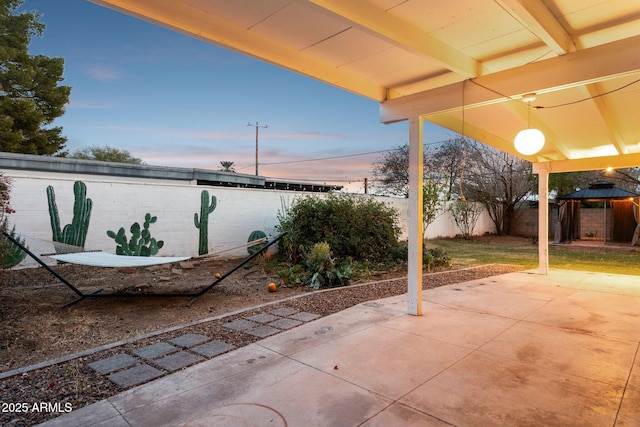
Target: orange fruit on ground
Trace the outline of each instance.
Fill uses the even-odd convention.
[[[269,292],[276,292],[277,288],[276,284],[272,282],[273,283],[269,283],[267,287]]]

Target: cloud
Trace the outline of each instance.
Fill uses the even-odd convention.
[[[120,76],[118,72],[108,67],[104,66],[93,65],[89,67],[87,71],[89,75],[92,79],[100,81],[117,80]]]

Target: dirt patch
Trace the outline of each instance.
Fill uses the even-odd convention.
[[[211,317],[310,292],[308,287],[289,288],[279,287],[277,292],[268,292],[267,285],[271,282],[278,282],[277,274],[265,272],[265,259],[259,259],[242,267],[197,299],[190,307],[186,306],[192,297],[185,296],[163,297],[152,295],[171,293],[197,293],[216,281],[216,274],[223,275],[238,265],[242,259],[210,259],[143,268],[104,268],[73,265],[60,265],[52,268],[83,293],[89,293],[97,289],[104,289],[99,293],[110,297],[90,297],[64,308],[60,307],[75,298],[76,294],[42,267],[18,270],[0,271],[0,320],[2,327],[0,338],[0,373],[109,343],[206,318]],[[405,272],[373,274],[371,280],[401,276]]]

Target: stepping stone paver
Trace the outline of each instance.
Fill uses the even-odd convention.
[[[290,319],[293,319],[298,320],[304,322],[306,322],[317,319],[317,318],[321,317],[320,315],[306,312],[300,312],[295,314],[287,317]]]
[[[177,346],[184,348],[189,348],[197,345],[209,340],[210,338],[206,336],[199,334],[187,334],[175,338],[169,341],[171,343]]]
[[[283,317],[288,317],[300,311],[292,308],[284,307],[268,312],[271,314]]]
[[[203,357],[190,353],[183,351],[154,360],[153,363],[158,366],[168,371],[173,372],[201,361],[205,360]]]
[[[248,334],[262,338],[278,333],[282,330],[266,325],[262,325],[255,328],[248,330],[243,331]]]
[[[167,343],[163,342],[160,342],[140,348],[139,348],[132,351],[136,356],[147,359],[153,359],[158,358],[172,352],[179,350],[178,348]]]
[[[126,354],[122,354],[88,364],[90,368],[100,374],[109,374],[108,379],[121,389],[141,384],[164,375],[164,371],[173,372],[184,368],[234,349],[234,345],[218,340],[214,340],[204,335],[191,333],[176,337],[166,342],[159,342],[132,350],[132,353],[140,358],[149,360],[155,367],[148,364],[137,365],[141,360]],[[295,327],[322,316],[287,307],[283,307],[266,313],[260,313],[223,324],[225,328],[246,333],[260,338],[264,338]],[[330,327],[315,333],[323,333],[333,329]]]
[[[208,358],[221,354],[234,348],[234,346],[225,342],[217,340],[191,348],[190,350]]]
[[[268,323],[281,318],[281,317],[266,313],[259,313],[259,314],[248,317],[246,319],[254,322],[263,323]]]
[[[229,322],[223,325],[223,327],[234,330],[239,331],[244,331],[249,329],[254,328],[259,325],[258,323],[243,319],[240,319],[235,321]]]
[[[270,326],[280,329],[290,329],[297,326],[301,325],[303,322],[296,320],[288,318],[284,318],[284,319],[277,320],[268,324]]]
[[[143,364],[108,376],[108,379],[120,388],[125,388],[141,384],[164,375],[165,373],[149,365]]]
[[[109,358],[98,361],[88,364],[89,367],[95,371],[100,374],[105,374],[116,371],[123,368],[131,366],[138,363],[138,359],[126,354],[121,354]]]

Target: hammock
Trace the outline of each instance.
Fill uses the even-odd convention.
[[[142,267],[184,261],[192,257],[152,257],[130,256],[124,256],[101,252],[79,252],[75,253],[53,255],[49,255],[49,258],[68,263],[101,267]]]
[[[147,266],[181,261],[193,258],[201,258],[215,256],[215,253],[206,254],[199,257],[152,257],[124,256],[98,252],[78,252],[63,254],[47,254],[48,257],[65,262],[91,266],[112,267],[130,267]],[[258,242],[266,242],[260,248],[233,268],[197,293],[145,294],[117,294],[123,296],[173,297],[177,296],[186,297],[192,297],[186,306],[191,306],[199,296],[201,296],[234,272],[284,237],[286,232],[278,235],[272,240],[267,242],[265,237],[240,246],[252,245]],[[4,230],[0,228],[2,234],[69,288],[77,295],[75,299],[62,305],[65,307],[76,303],[88,297],[108,297],[114,295],[108,294],[100,294],[101,288],[88,293],[83,293],[56,271],[49,266],[17,239]],[[224,252],[231,249],[227,249],[219,252]]]

